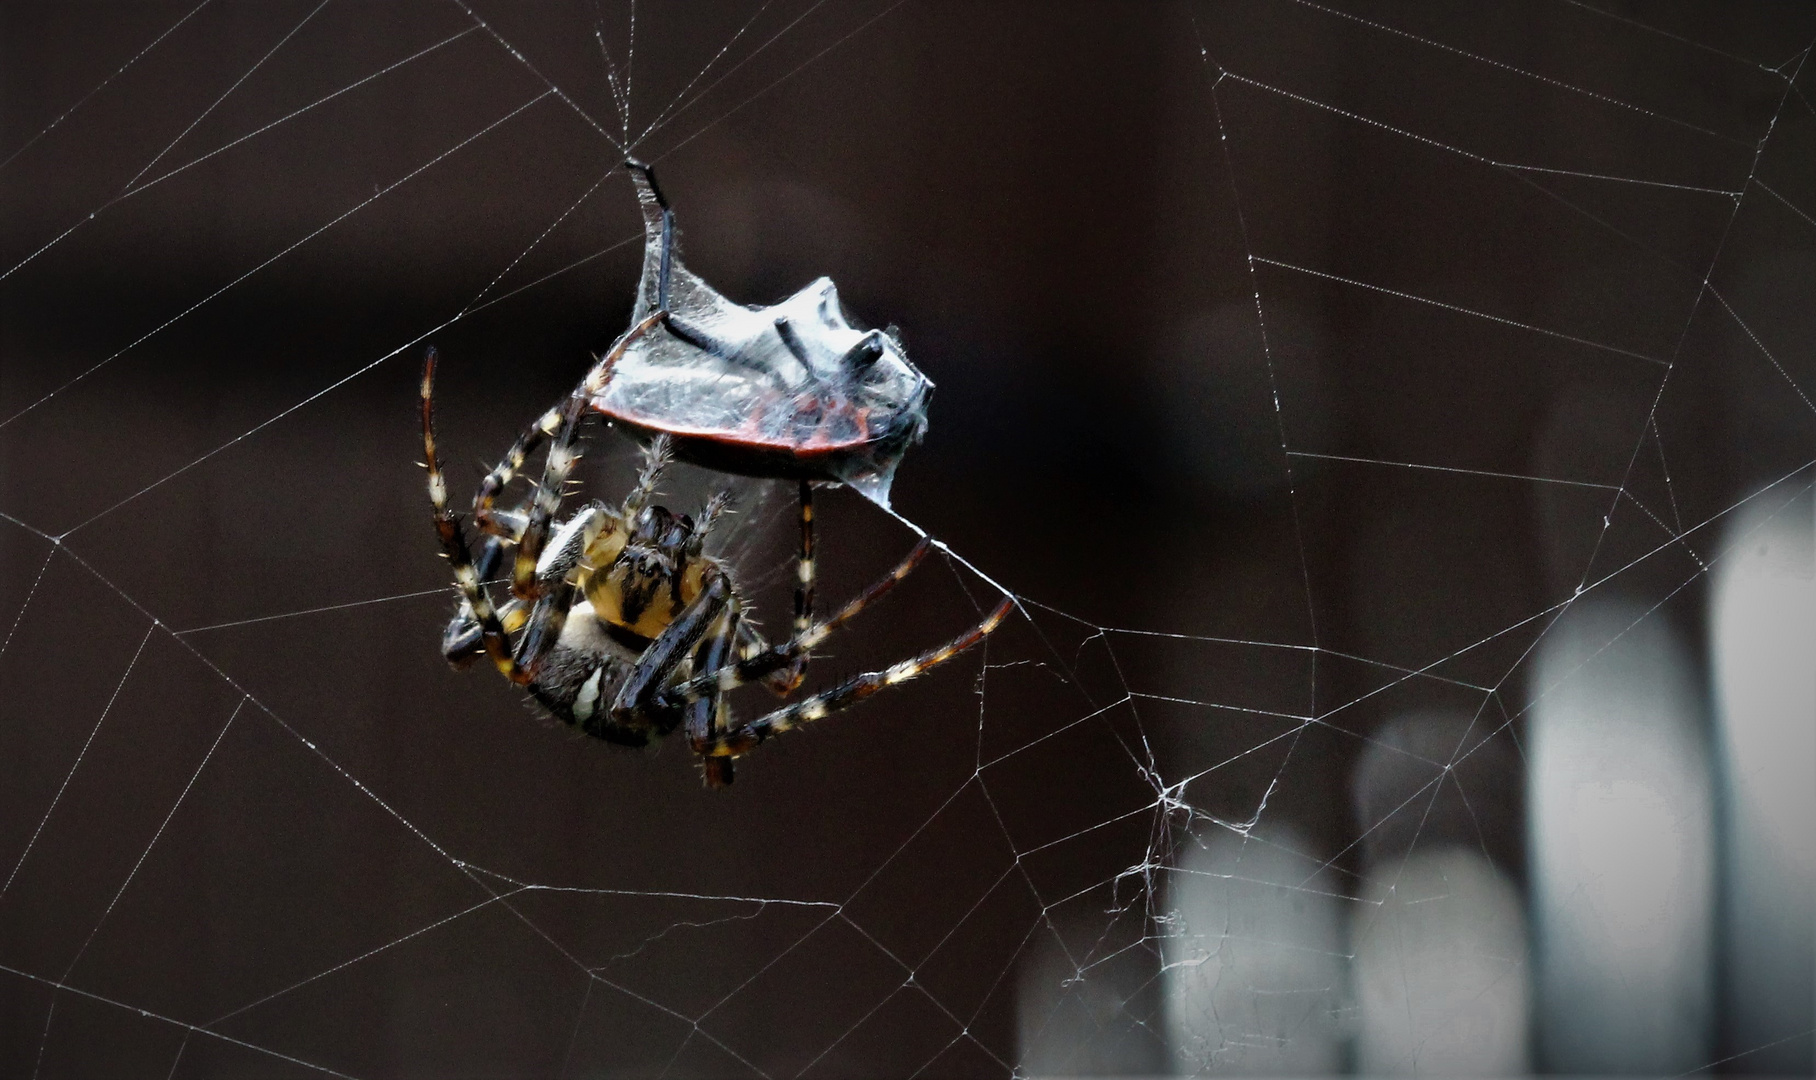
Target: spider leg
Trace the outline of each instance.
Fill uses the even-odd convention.
[[[550,409],[522,432],[505,456],[482,481],[473,503],[473,519],[476,527],[492,537],[515,541],[520,538],[527,523],[522,511],[504,514],[495,510],[496,500],[522,467],[528,455],[544,440],[557,434],[561,427],[562,407],[558,406]]]
[[[694,670],[713,670],[725,665],[742,622],[734,597],[733,601],[701,642],[694,656]],[[720,718],[726,714],[723,694],[692,701],[685,707],[684,726],[690,744],[716,737],[720,732]],[[732,783],[734,775],[732,758],[702,758],[704,784],[710,789],[722,789]]]
[[[795,593],[794,633],[797,638],[808,630],[812,622],[815,572],[814,551],[814,520],[811,482],[802,479],[799,486],[800,528],[800,546],[797,567],[797,585]]]
[[[745,626],[739,626],[741,650],[737,672],[732,683],[702,682],[701,693],[710,685],[725,690],[762,678],[778,696],[792,693],[802,682],[812,647],[874,600],[893,588],[924,556],[929,546],[924,540],[896,570],[873,585],[837,615],[832,621],[816,626],[813,619],[816,575],[814,515],[811,483],[804,480],[799,485],[800,533],[793,633],[789,641],[772,647]],[[716,517],[719,498],[714,497],[703,520],[708,523]],[[717,672],[723,665],[695,665],[696,672]]]
[[[532,498],[530,512],[518,544],[513,566],[511,592],[517,598],[534,603],[543,591],[536,573],[550,522],[562,502],[569,473],[580,456],[575,444],[582,412],[581,399],[576,395],[568,399],[559,410],[559,426],[548,451],[543,476]]]
[[[684,550],[686,562],[702,557],[706,538],[721,516],[730,511],[732,497],[729,491],[720,491],[709,497],[702,509],[698,520]]]
[[[881,671],[866,673],[850,678],[836,686],[727,731],[717,733],[707,739],[691,739],[690,743],[695,752],[704,757],[736,757],[749,751],[773,736],[844,709],[884,688],[910,680],[947,661],[979,643],[997,627],[1015,605],[1012,599],[1006,598],[973,628],[944,645]]]
[[[740,643],[748,649],[735,664],[717,670],[696,668],[698,674],[661,694],[664,706],[678,706],[716,692],[723,692],[762,679],[771,679],[771,687],[778,693],[789,693],[801,680],[792,673],[796,665],[804,665],[810,650],[870,605],[888,593],[917,567],[931,548],[931,542],[923,538],[891,572],[873,583],[829,620],[815,624],[783,643],[767,647],[752,631],[741,629]]]
[[[464,668],[484,651],[482,628],[474,616],[470,603],[463,597],[457,612],[444,631],[442,646],[443,657],[456,668]],[[496,570],[499,560],[502,556],[503,544],[497,537],[489,537],[475,565],[475,575],[483,584]],[[500,615],[500,622],[505,624],[510,613],[508,609]]]
[[[645,460],[634,486],[623,502],[620,513],[626,524],[633,523],[642,510],[656,494],[656,485],[672,460],[672,444],[667,434],[658,434],[645,449]]]
[[[617,723],[629,727],[646,724],[664,732],[670,731],[682,719],[683,703],[671,704],[660,699],[659,692],[728,608],[735,610],[735,598],[726,575],[714,573],[710,575],[703,588],[642,653],[618,689],[610,714]]]
[[[578,566],[587,548],[611,519],[609,513],[600,505],[594,504],[574,516],[557,531],[554,544],[542,557],[537,568],[537,579],[545,590],[529,609],[527,619],[522,620],[515,658],[519,668],[533,674],[548,651],[560,638],[569,610],[573,606],[577,588],[572,571]],[[510,610],[502,615],[506,626],[511,626]]]
[[[799,481],[800,543],[797,565],[797,582],[795,591],[793,632],[789,645],[802,641],[812,628],[816,578],[814,519],[812,485],[807,479]],[[780,694],[790,693],[799,686],[805,674],[809,646],[803,645],[789,650],[792,654],[787,662],[773,673],[772,686]]]
[[[497,610],[497,620],[507,633],[528,632],[518,640],[514,653],[519,666],[533,669],[560,635],[567,613],[574,600],[574,585],[564,580],[579,563],[588,545],[609,520],[604,508],[596,504],[571,518],[557,533],[554,545],[543,555],[538,573],[542,582],[554,591],[546,592],[532,609],[514,598]],[[474,617],[470,603],[465,598],[444,632],[442,647],[444,657],[457,668],[465,667],[484,651],[483,628]],[[495,569],[502,548],[496,537],[491,540],[474,567],[482,585]]]
[[[542,587],[537,577],[537,567],[549,522],[561,504],[568,475],[579,456],[574,444],[579,422],[592,399],[605,388],[618,361],[629,347],[661,322],[662,313],[658,312],[645,318],[620,337],[554,413],[557,421],[542,479],[530,501],[530,510],[519,541],[513,571],[512,594],[532,604],[541,595]]]
[[[692,562],[703,557],[705,542],[708,534],[722,515],[727,512],[733,498],[728,491],[719,491],[708,498],[690,535],[677,552],[671,586],[677,590],[684,579]],[[739,622],[739,640],[747,640],[751,632]],[[675,601],[680,600],[677,591]]]
[[[474,615],[470,604],[463,597],[456,614],[445,629],[442,641],[442,651],[445,659],[457,669],[463,669],[484,652],[483,628]],[[520,602],[513,599],[497,609],[498,621],[507,633],[513,633],[522,628],[528,616]]]
[[[468,612],[479,628],[480,642],[499,670],[514,681],[528,682],[527,674],[521,678],[511,653],[506,633],[473,565],[469,546],[459,519],[448,507],[446,482],[439,465],[434,437],[432,396],[436,351],[432,347],[426,352],[421,388],[423,434],[428,484],[437,534],[445,556],[449,559]],[[448,639],[444,636],[444,651],[449,646]]]
[[[554,584],[554,589],[537,598],[524,616],[525,605],[514,601],[501,612],[494,608],[481,579],[481,566],[490,572],[501,554],[501,547],[489,543],[476,568],[460,519],[448,508],[445,478],[441,470],[434,437],[432,392],[436,354],[432,347],[426,354],[421,390],[425,459],[437,533],[464,599],[462,608],[443,635],[444,654],[452,662],[463,663],[477,654],[468,620],[477,627],[478,642],[500,672],[516,684],[532,683],[538,663],[559,635],[575,590],[567,575],[597,531],[606,511],[596,505],[572,520],[558,533],[558,544],[540,578],[540,585]],[[513,655],[506,625],[525,630]]]
[[[463,598],[459,612],[444,631],[442,642],[442,652],[445,659],[456,668],[465,668],[484,652],[483,627],[473,618],[470,606]]]
[[[480,626],[474,618],[470,604],[463,599],[457,614],[445,630],[442,647],[444,657],[456,668],[464,668],[483,651]],[[521,505],[517,510],[497,512],[493,516],[494,527],[501,521],[507,530],[486,537],[475,565],[475,573],[483,585],[491,580],[506,552],[521,535],[526,516]],[[513,598],[498,610],[499,619],[505,630],[513,633],[523,626],[527,613],[520,601]]]

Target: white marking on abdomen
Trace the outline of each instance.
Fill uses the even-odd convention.
[[[595,670],[591,676],[582,686],[576,698],[572,712],[577,720],[587,720],[593,713],[600,694],[604,667],[602,666]]]

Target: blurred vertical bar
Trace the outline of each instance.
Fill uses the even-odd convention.
[[[1816,1068],[1811,1031],[1816,1005],[1816,721],[1816,503],[1807,487],[1788,503],[1762,496],[1730,526],[1716,571],[1711,613],[1711,642],[1722,804],[1724,1054],[1735,1072],[1809,1076]]]
[[[1353,783],[1354,804],[1364,857],[1363,901],[1350,907],[1356,1030],[1355,1068],[1364,1075],[1516,1076],[1528,1072],[1530,965],[1526,919],[1518,889],[1496,862],[1517,850],[1519,762],[1510,749],[1510,739],[1464,711],[1432,710],[1395,717],[1377,729],[1357,762]]]
[[[1363,1075],[1518,1076],[1528,1072],[1528,971],[1526,929],[1518,891],[1482,853],[1451,844],[1416,852],[1369,875],[1363,896],[1369,902],[1354,909],[1353,931],[1357,1035],[1357,1071]]]
[[[1535,1017],[1539,1068],[1553,1073],[1672,1073],[1701,1068],[1710,1060],[1713,1022],[1713,825],[1708,756],[1690,659],[1663,614],[1616,601],[1585,597],[1565,612],[1541,643],[1533,677],[1528,756],[1528,830],[1536,986]]]
[[[1167,908],[1173,920],[1161,942],[1164,963],[1162,991],[1166,1029],[1175,1067],[1194,1075],[1321,1075],[1343,1071],[1346,967],[1339,904],[1319,859],[1302,855],[1304,841],[1295,831],[1275,830],[1270,841],[1217,828],[1185,845],[1168,878]]]
[[[1148,936],[1146,905],[1120,906],[1095,889],[1062,905],[1047,908],[1017,964],[1017,1077],[1154,1076],[1166,1070],[1166,1049],[1160,1028],[1152,943]]]

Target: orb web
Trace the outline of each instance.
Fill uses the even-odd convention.
[[[689,9],[613,2],[521,11],[480,3],[238,5],[219,0],[121,12],[105,31],[49,9],[14,9],[3,138],[5,364],[0,390],[0,1022],[9,1076],[121,1071],[175,1075],[1036,1075],[1454,1070],[1466,1049],[1516,1071],[1574,1060],[1563,1022],[1547,1021],[1532,920],[1550,873],[1538,764],[1611,752],[1537,736],[1539,712],[1577,707],[1575,674],[1696,625],[1708,583],[1808,509],[1812,482],[1811,251],[1816,242],[1807,12],[1656,21],[1587,5],[1469,17],[1294,1],[1113,12],[782,0]],[[728,795],[706,794],[682,746],[639,757],[577,739],[483,672],[450,675],[433,645],[455,599],[433,546],[412,413],[421,350],[442,352],[442,436],[467,483],[580,374],[632,309],[642,229],[620,160],[632,152],[662,168],[692,265],[730,295],[779,298],[824,273],[872,323],[896,322],[938,390],[927,443],[908,456],[892,514],[843,491],[822,503],[822,603],[837,604],[930,534],[938,555],[814,661],[817,680],[892,663],[969,625],[1006,594],[1016,612],[985,644],[934,673],[750,754]],[[776,628],[788,606],[787,499],[746,481],[729,555]],[[1794,1028],[1704,1031],[1686,1068],[1809,1040]],[[636,462],[628,442],[595,430],[583,470],[588,495],[614,499]],[[1659,958],[1668,948],[1585,921],[1587,940]],[[1693,875],[1696,853],[1639,857],[1649,881]],[[684,469],[663,494],[681,507],[721,481]],[[1432,956],[1463,939],[1469,958],[1425,980]]]

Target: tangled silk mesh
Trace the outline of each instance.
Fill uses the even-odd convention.
[[[1343,973],[1361,948],[1334,930],[1298,941],[1299,964],[1253,980],[1240,961],[1272,925],[1183,910],[1178,880],[1206,876],[1285,909],[1314,900],[1361,924],[1388,903],[1366,875],[1437,837],[1517,874],[1525,696],[1535,649],[1582,598],[1619,593],[1642,619],[1667,617],[1727,554],[1720,536],[1737,511],[1792,505],[1811,488],[1810,248],[1816,232],[1808,12],[1660,20],[1585,4],[1475,18],[1286,2],[1040,11],[836,0],[669,7],[205,2],[112,12],[108,30],[21,10],[11,16],[38,58],[4,118],[6,360],[0,408],[0,1067],[5,1075],[982,1075],[1233,1069],[1353,1038],[1359,1009]],[[631,151],[662,168],[695,270],[738,301],[769,302],[826,273],[871,323],[902,322],[913,358],[938,383],[927,444],[909,454],[889,513],[846,492],[822,500],[822,604],[831,610],[928,532],[946,542],[902,590],[829,645],[814,678],[877,667],[946,639],[1012,590],[1018,611],[986,644],[926,677],[751,754],[730,794],[708,795],[682,747],[645,757],[593,745],[538,717],[490,673],[448,674],[433,645],[454,600],[434,551],[411,416],[417,362],[431,339],[445,356],[441,428],[453,462],[495,457],[627,323],[642,235],[621,159]],[[789,499],[744,483],[730,552],[773,630],[787,623]],[[596,430],[583,472],[589,496],[616,498],[636,463],[626,441]],[[1090,325],[1089,361],[1043,370],[1051,328]],[[1187,972],[1220,973],[1204,1018],[1167,1021]],[[833,194],[845,185],[933,211],[877,222]],[[1028,141],[1042,167],[1019,172],[978,149]],[[690,510],[716,479],[678,474],[664,499]],[[1461,725],[1390,730],[1383,718],[1439,714]],[[1357,794],[1350,775],[1372,767],[1395,779]],[[1484,960],[1490,980],[1524,967],[1512,953]],[[1509,570],[1527,544],[1540,570]]]

